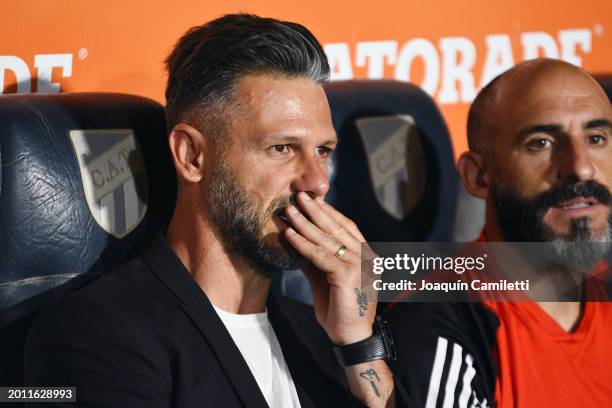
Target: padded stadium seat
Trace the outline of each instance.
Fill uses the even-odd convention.
[[[325,89],[330,105],[333,121],[340,143],[330,162],[331,186],[326,200],[341,212],[356,222],[368,241],[452,241],[455,222],[458,182],[451,142],[446,125],[434,101],[416,85],[398,81],[350,80],[329,83]],[[276,285],[283,293],[301,300],[308,300],[305,279],[292,273]]]
[[[81,286],[99,274],[135,255],[144,248],[156,231],[168,222],[175,202],[176,180],[167,147],[163,106],[151,100],[129,95],[92,93],[45,95],[4,95],[0,99],[0,385],[19,385],[22,380],[23,343],[30,323],[40,309],[60,296]]]
[[[331,83],[325,88],[331,108],[333,121],[340,143],[332,161],[333,170],[330,190],[327,200],[339,210],[357,223],[368,241],[452,241],[458,182],[450,137],[444,121],[434,101],[418,87],[409,83],[394,81],[351,80]]]
[[[599,75],[594,75],[595,79],[599,82],[607,94],[611,102],[612,102],[612,74],[597,74]]]

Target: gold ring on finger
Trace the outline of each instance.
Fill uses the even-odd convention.
[[[341,259],[344,255],[346,251],[347,247],[345,245],[341,245],[338,249],[334,255],[336,258]]]

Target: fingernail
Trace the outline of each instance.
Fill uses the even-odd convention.
[[[299,212],[296,207],[292,206],[289,206],[288,209],[289,213],[294,214],[294,215],[298,213]]]
[[[312,199],[306,192],[302,192],[303,199],[306,201],[311,201]]]
[[[286,230],[288,234],[295,234],[296,232],[293,228],[289,227]]]

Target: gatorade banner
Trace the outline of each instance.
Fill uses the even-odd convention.
[[[493,2],[482,0],[449,1],[441,0],[432,2],[396,0],[381,2],[354,0],[291,2],[273,0],[227,1],[221,2],[193,0],[160,1],[74,0],[4,0],[0,30],[3,39],[0,54],[0,92],[9,93],[90,91],[122,92],[146,96],[164,103],[165,76],[163,60],[175,42],[189,27],[200,24],[226,13],[247,12],[299,22],[312,30],[324,46],[329,58],[333,80],[357,78],[394,79],[416,83],[436,100],[449,126],[456,156],[466,149],[465,127],[468,108],[479,89],[499,73],[518,62],[540,56],[560,58],[580,66],[593,74],[612,73],[612,3],[608,0],[588,0],[578,3],[568,0],[516,0]]]

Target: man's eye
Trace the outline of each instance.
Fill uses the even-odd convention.
[[[271,148],[273,148],[274,152],[279,153],[288,153],[290,150],[288,145],[275,145]]]
[[[597,134],[593,134],[595,135],[590,135],[588,138],[588,143],[594,145],[602,145],[606,142],[606,138],[604,136]]]
[[[317,155],[324,157],[330,156],[328,155],[331,154],[332,150],[331,148],[324,146],[320,146],[316,148],[316,151]]]
[[[527,147],[532,150],[540,150],[545,149],[551,146],[553,144],[550,140],[542,138],[538,138],[540,139],[534,139],[530,141],[527,143]]]

